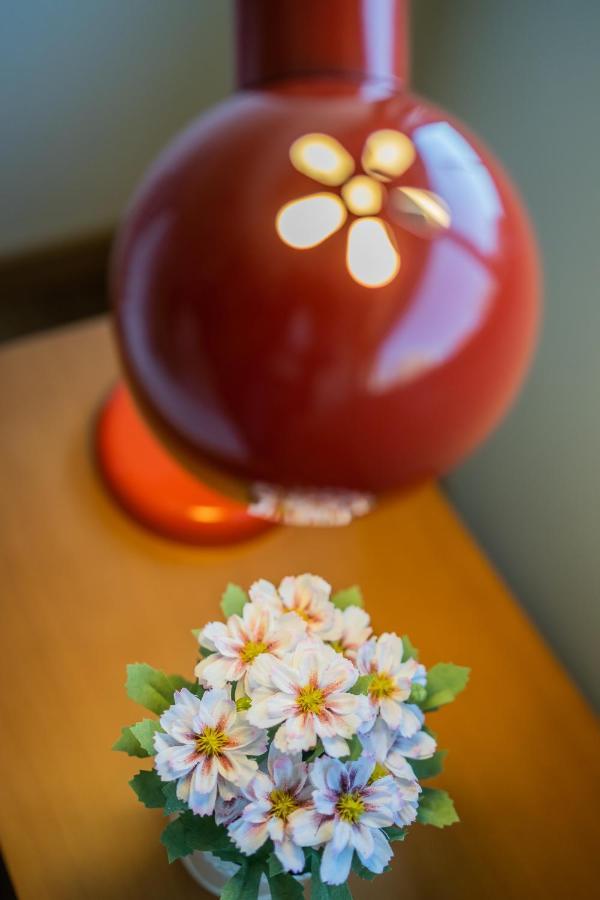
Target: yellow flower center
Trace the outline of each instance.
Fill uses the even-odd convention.
[[[268,645],[261,641],[248,641],[243,648],[240,654],[241,660],[246,663],[250,663],[259,655],[267,651]]]
[[[392,678],[385,673],[375,673],[372,676],[369,686],[369,694],[379,700],[393,695],[396,686]]]
[[[272,805],[271,811],[271,815],[285,821],[288,817],[298,806],[293,797],[287,792],[280,789],[274,789],[268,797]]]
[[[293,610],[300,618],[307,622],[311,622],[314,618],[306,609],[295,607]]]
[[[381,763],[377,762],[371,775],[369,781],[370,784],[380,779],[389,775],[389,770]]]
[[[202,734],[198,735],[196,739],[196,748],[197,752],[210,757],[220,755],[229,742],[227,735],[223,732],[209,727],[206,727]]]
[[[337,801],[336,807],[340,817],[344,822],[354,823],[358,822],[361,816],[365,810],[365,806],[357,791],[350,794],[342,794]]]
[[[301,689],[296,699],[296,703],[299,709],[304,713],[309,713],[318,714],[321,710],[324,704],[325,699],[323,691],[310,685]]]

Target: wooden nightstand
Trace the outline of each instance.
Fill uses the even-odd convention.
[[[377,629],[393,628],[412,635],[426,664],[443,659],[473,666],[469,690],[450,708],[434,715],[440,745],[451,750],[441,783],[453,794],[463,823],[445,831],[416,826],[397,852],[393,870],[374,884],[358,881],[352,885],[356,899],[374,895],[407,900],[547,900],[592,897],[598,885],[598,730],[594,716],[439,491],[434,485],[381,506],[374,514],[342,530],[276,530],[251,542],[218,549],[193,549],[168,543],[141,530],[114,505],[95,474],[91,434],[94,412],[118,372],[105,322],[94,322],[14,344],[0,352],[1,443],[0,567],[2,590],[0,642],[2,802],[0,806],[0,841],[18,896],[24,900],[67,900],[195,898],[203,895],[178,864],[169,867],[158,838],[165,820],[140,806],[126,783],[138,767],[135,761],[109,750],[122,725],[140,715],[123,693],[125,663],[145,660],[168,671],[191,672],[196,651],[189,631],[217,613],[220,593],[229,579],[246,585],[261,575],[276,581],[284,574],[313,570],[337,586],[362,585]]]

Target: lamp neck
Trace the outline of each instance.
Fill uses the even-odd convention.
[[[253,87],[269,81],[298,77],[327,76],[385,82],[397,87],[407,85],[409,65],[409,0],[236,0],[237,60],[237,83],[240,88]]]

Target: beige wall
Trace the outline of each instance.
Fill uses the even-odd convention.
[[[593,0],[417,0],[415,78],[418,88],[465,118],[498,152],[520,184],[537,224],[545,257],[547,293],[546,327],[535,367],[519,404],[496,436],[448,482],[451,495],[547,637],[591,696],[599,700],[597,635],[600,622],[600,478],[597,470],[600,459],[600,278],[598,169],[600,164],[600,3]],[[112,224],[145,165],[169,136],[204,106],[225,95],[231,83],[230,12],[228,0],[4,0],[0,44],[1,184],[0,254]],[[485,597],[476,614],[485,628]]]

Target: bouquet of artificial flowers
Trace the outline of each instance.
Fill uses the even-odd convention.
[[[320,576],[285,577],[279,587],[260,579],[247,592],[230,583],[221,602],[225,621],[211,622],[195,633],[201,651],[194,682],[162,673],[143,663],[128,666],[127,693],[157,716],[124,729],[114,748],[139,757],[154,756],[154,768],[136,774],[130,785],[147,807],[161,807],[172,819],[161,836],[171,861],[204,850],[230,865],[232,875],[220,894],[227,900],[255,900],[266,878],[273,899],[303,897],[299,876],[311,877],[313,896],[323,899],[352,897],[346,885],[351,870],[368,880],[387,870],[392,856],[391,842],[402,841],[413,821],[443,827],[459,820],[447,792],[422,786],[420,782],[441,772],[444,752],[437,749],[435,737],[425,725],[425,713],[453,700],[467,684],[469,669],[442,662],[426,671],[408,637],[387,632],[375,637],[358,587],[331,594],[331,587]]]

